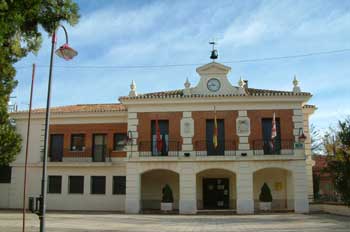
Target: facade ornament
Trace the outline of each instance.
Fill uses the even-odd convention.
[[[130,86],[130,88],[129,97],[133,97],[137,96],[136,87],[136,85],[133,79]]]
[[[293,83],[293,93],[300,93],[301,91],[300,87],[299,86],[299,82],[296,77],[297,76],[294,76]]]
[[[243,79],[242,78],[241,76],[240,79],[238,82],[239,87],[238,90],[238,94],[242,95],[246,94],[245,89],[245,83]]]
[[[184,84],[185,89],[184,90],[184,95],[190,95],[191,94],[190,87],[191,85],[187,77],[186,80]]]

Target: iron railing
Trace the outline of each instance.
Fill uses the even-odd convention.
[[[253,143],[253,147],[254,155],[290,155],[294,154],[294,141],[292,140],[274,140],[273,142],[269,140],[254,140]]]
[[[49,155],[49,161],[52,162],[110,162],[111,160],[111,151],[107,149],[107,146],[98,146],[93,149],[91,148],[87,148],[80,150],[78,150],[64,149],[63,152],[54,154],[50,152]]]
[[[160,151],[158,151],[156,142],[154,141],[142,141],[138,142],[138,145],[139,157],[149,157],[160,156],[171,157],[175,157],[179,156],[179,152],[181,149],[181,145],[179,141],[175,141],[172,140],[164,142],[163,141]]]
[[[232,140],[218,140],[216,148],[214,145],[213,140],[199,140],[194,142],[194,149],[196,152],[196,156],[236,156],[236,151],[237,149],[236,142]]]

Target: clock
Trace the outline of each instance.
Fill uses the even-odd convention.
[[[210,92],[215,92],[219,90],[221,86],[221,84],[219,80],[215,78],[212,78],[208,80],[207,85],[208,90],[212,91]]]

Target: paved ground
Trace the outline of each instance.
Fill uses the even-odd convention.
[[[90,214],[66,213],[52,213],[48,213],[47,224],[47,232],[103,232],[133,231],[142,232],[173,232],[184,231],[188,232],[197,231],[219,232],[224,231],[265,232],[290,232],[294,231],[303,232],[314,232],[333,231],[350,232],[350,218],[339,216],[323,214],[302,215],[300,214],[279,214],[257,215],[248,215],[244,216],[240,215],[221,216],[197,215],[193,216],[171,215],[131,215],[107,213]],[[14,211],[0,211],[0,232],[13,232],[21,231],[21,213]],[[31,232],[38,231],[38,226],[39,222],[37,216],[32,214],[28,214],[27,227],[26,231]]]

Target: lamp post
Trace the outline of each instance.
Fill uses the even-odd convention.
[[[51,92],[52,74],[54,53],[56,42],[56,29],[53,33],[52,38],[49,74],[48,86],[47,101],[46,107],[44,139],[43,156],[42,181],[41,186],[40,207],[39,213],[40,225],[40,232],[44,232],[45,230],[46,203],[47,183],[47,172],[48,144],[49,130],[50,120],[49,122],[50,116],[50,110]],[[66,43],[56,50],[56,54],[60,57],[66,59],[64,60],[69,60],[76,56],[77,52],[73,49],[69,47],[68,42],[68,35],[67,31],[64,26],[60,25],[60,26],[65,32]]]

